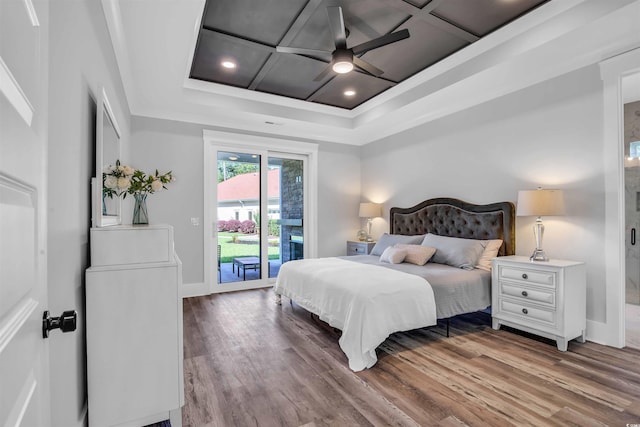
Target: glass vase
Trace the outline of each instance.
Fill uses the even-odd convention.
[[[143,193],[141,194],[134,194],[135,201],[133,214],[132,225],[148,224],[148,215],[146,201],[147,194]]]

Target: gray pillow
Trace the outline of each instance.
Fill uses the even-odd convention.
[[[483,252],[487,241],[441,236],[428,233],[423,240],[422,245],[436,248],[436,251],[430,261],[435,263],[444,264],[468,270],[473,270]]]
[[[409,235],[396,235],[384,233],[380,238],[371,251],[370,254],[380,256],[384,251],[387,247],[392,246],[398,243],[403,244],[420,244],[423,240],[425,236],[423,235],[407,236]]]

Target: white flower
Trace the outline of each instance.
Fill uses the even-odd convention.
[[[151,187],[153,191],[157,191],[161,189],[162,189],[162,183],[158,180],[156,179],[152,181],[151,186]]]
[[[131,183],[129,179],[125,177],[121,177],[117,179],[117,185],[119,189],[127,189],[130,187]]]
[[[109,175],[113,173],[115,168],[113,165],[107,165],[109,166],[105,166],[103,170],[103,174],[105,174]]]
[[[111,189],[115,189],[118,185],[118,180],[115,176],[109,175],[105,177],[104,186],[107,188]]]
[[[129,166],[125,165],[123,168],[123,170],[124,174],[128,176],[133,175],[133,174],[135,171],[135,169]]]

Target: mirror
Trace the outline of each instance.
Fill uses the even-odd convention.
[[[115,166],[116,162],[120,157],[120,144],[121,132],[103,86],[99,87],[99,98],[97,107],[96,128],[96,176],[93,180],[93,227],[101,227],[121,224],[121,199],[115,195],[111,197],[105,194],[103,186],[103,174],[105,170],[111,166]]]

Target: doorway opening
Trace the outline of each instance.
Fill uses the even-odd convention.
[[[624,103],[624,118],[623,122],[624,130],[624,183],[625,205],[625,227],[626,233],[625,246],[625,345],[640,349],[640,243],[639,239],[640,225],[640,100]]]

